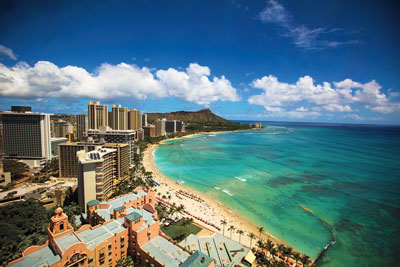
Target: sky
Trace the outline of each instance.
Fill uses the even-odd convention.
[[[139,1],[17,1],[1,0],[0,5],[0,110],[9,110],[11,105],[28,105],[39,112],[80,114],[87,113],[87,102],[97,100],[104,104],[117,104],[147,112],[168,112],[182,110],[193,111],[209,107],[216,114],[232,120],[289,121],[378,124],[400,124],[400,54],[399,45],[400,1],[332,0],[283,0],[251,1],[247,0]]]

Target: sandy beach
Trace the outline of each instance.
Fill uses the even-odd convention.
[[[178,205],[183,204],[186,210],[191,214],[202,218],[220,228],[220,232],[215,228],[200,221],[194,218],[195,222],[205,227],[221,234],[223,234],[223,226],[220,220],[224,220],[228,223],[225,226],[225,236],[232,237],[232,239],[239,241],[239,234],[235,232],[239,229],[243,230],[244,232],[240,239],[242,244],[249,246],[250,242],[249,233],[253,233],[257,236],[252,242],[252,247],[255,247],[259,234],[257,226],[245,218],[239,213],[223,204],[217,200],[182,184],[178,184],[159,171],[154,161],[153,152],[157,149],[158,145],[149,145],[144,153],[143,164],[146,170],[153,172],[155,180],[162,185],[157,187],[157,192],[161,192],[161,195],[172,196],[167,201]],[[269,239],[276,244],[282,243],[288,245],[287,243],[278,239],[269,233],[265,232],[262,237],[266,240]],[[201,198],[205,202],[200,202],[184,196],[185,193],[190,195],[194,195]],[[228,229],[230,226],[234,226],[235,230],[231,233]],[[183,138],[192,138],[195,134],[182,137]],[[179,193],[180,190],[185,191],[184,195]],[[207,132],[207,134],[212,134],[214,133]],[[163,145],[164,141],[159,144]]]

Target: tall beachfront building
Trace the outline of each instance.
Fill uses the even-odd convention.
[[[128,144],[129,148],[129,160],[130,164],[133,164],[134,152],[134,142],[137,138],[137,131],[129,130],[116,130],[112,129],[109,127],[100,127],[100,128],[96,130],[90,129],[87,132],[88,136],[93,138],[94,139],[103,140],[108,143],[124,143]]]
[[[96,147],[101,146],[105,148],[111,148],[116,150],[115,157],[115,164],[114,168],[115,174],[114,174],[116,179],[121,180],[125,178],[129,175],[130,159],[130,155],[129,144],[125,143],[105,143],[104,141],[96,140],[91,140],[91,136],[87,140],[76,142],[64,142],[58,145],[59,163],[59,167],[60,177],[67,178],[78,178],[78,163],[77,152],[81,150],[86,150],[84,151],[89,152],[96,149]]]
[[[142,116],[141,112],[136,109],[130,109],[128,113],[128,129],[131,130],[140,130],[142,127]]]
[[[164,118],[162,119],[157,119],[155,122],[155,135],[158,136],[165,136],[166,134],[166,119]]]
[[[14,111],[8,111],[0,112],[0,116],[2,121],[2,131],[4,151],[4,157],[9,158],[13,158],[22,160],[31,167],[40,167],[46,160],[50,160],[52,156],[51,151],[51,145],[50,114],[44,113],[34,113],[30,111],[24,111],[24,110],[16,112],[14,108]]]
[[[111,127],[116,130],[127,130],[128,128],[128,109],[125,107],[121,107],[121,105],[112,105],[112,125]]]
[[[155,204],[155,193],[139,186],[132,193],[107,201],[102,202],[95,200],[86,203],[88,223],[75,232],[62,208],[57,208],[50,221],[48,229],[48,241],[43,246],[33,246],[24,251],[22,257],[13,261],[8,265],[14,267],[33,266],[72,267],[80,266],[91,267],[107,267],[116,266],[118,260],[123,259],[130,255],[139,266],[158,267],[167,266],[196,267],[213,267],[217,261],[219,266],[220,262],[199,251],[191,251],[178,244],[163,234],[160,229],[160,223],[157,212],[154,208]],[[234,255],[239,252],[224,252],[230,248],[225,247],[223,251],[212,251],[212,255],[222,254],[227,255]],[[237,262],[228,260],[225,265],[233,266]],[[202,243],[202,249],[209,247],[206,243]]]
[[[89,152],[82,150],[77,152],[78,162],[78,202],[82,209],[86,211],[86,203],[92,200],[97,200],[102,201],[107,199],[113,194],[113,183],[115,176],[115,156],[116,150],[107,148],[98,147],[94,150]]]
[[[106,105],[101,105],[99,101],[90,101],[88,104],[88,115],[89,129],[99,129],[100,126],[107,126],[108,124],[108,106]]]
[[[81,140],[85,133],[88,129],[88,116],[84,114],[78,114],[80,115],[76,115],[76,136],[78,140]]]
[[[142,127],[145,126],[149,125],[147,123],[147,114],[142,114]]]

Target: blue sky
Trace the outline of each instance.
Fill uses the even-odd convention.
[[[167,112],[179,110],[196,110],[207,107],[219,115],[231,119],[400,124],[400,59],[398,26],[400,6],[397,1],[316,1],[310,0],[282,1],[124,1],[82,1],[75,3],[68,1],[0,1],[0,110],[8,110],[12,104],[31,105],[35,111],[73,114],[87,112],[87,100],[98,100],[109,105],[114,103],[148,112]]]

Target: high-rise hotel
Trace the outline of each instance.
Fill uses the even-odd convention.
[[[106,105],[101,105],[99,101],[90,101],[88,104],[88,113],[89,129],[99,129],[100,126],[107,126],[108,124],[108,106]]]
[[[2,121],[2,128],[4,151],[4,156],[7,158],[13,158],[22,160],[31,167],[39,167],[47,160],[51,160],[51,147],[50,114],[44,113],[37,113],[31,112],[31,109],[28,110],[13,106],[11,111],[5,111],[0,113],[0,117]]]
[[[128,109],[125,107],[121,107],[121,105],[112,105],[112,128],[115,130],[127,130],[128,128]]]

